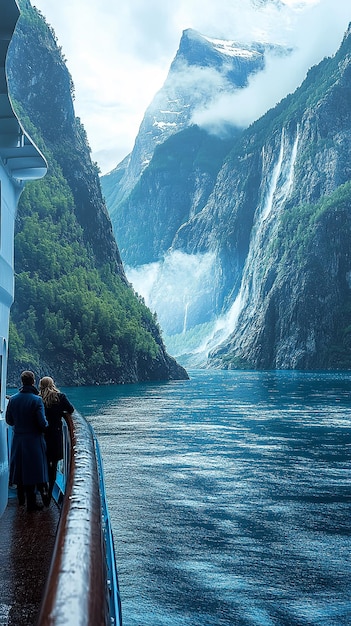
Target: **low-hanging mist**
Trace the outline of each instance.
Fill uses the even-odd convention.
[[[143,297],[148,307],[156,313],[161,327],[166,335],[183,334],[199,324],[213,321],[213,302],[216,298],[215,285],[213,278],[216,272],[216,258],[214,253],[196,254],[190,255],[178,250],[168,252],[161,261],[133,268],[126,266],[126,272],[127,276],[137,293]]]
[[[228,338],[232,330],[235,317],[237,317],[238,301],[227,313],[220,315],[216,312],[218,274],[221,270],[219,262],[214,252],[190,254],[176,250],[167,253],[161,261],[133,268],[126,266],[126,273],[136,292],[143,297],[147,306],[156,314],[164,335],[165,342],[169,351],[186,366],[197,366],[205,364],[209,353],[219,342]]]

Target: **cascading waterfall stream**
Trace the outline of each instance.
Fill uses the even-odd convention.
[[[182,333],[185,334],[187,329],[187,323],[189,304],[190,304],[188,300],[187,302],[185,302],[184,312],[184,316],[183,329]]]
[[[207,357],[210,351],[228,339],[236,330],[241,313],[245,309],[247,318],[253,315],[261,278],[260,268],[264,246],[263,241],[276,213],[285,203],[292,189],[294,178],[294,168],[297,156],[299,137],[299,128],[297,125],[296,136],[288,158],[288,149],[286,133],[284,127],[281,133],[280,148],[278,158],[272,172],[267,190],[263,197],[263,202],[259,205],[256,213],[258,218],[252,232],[249,250],[243,272],[241,284],[237,297],[227,313],[217,320],[212,333],[202,343],[196,352],[197,356]],[[263,151],[263,162],[266,157]]]
[[[278,180],[281,172],[283,160],[284,152],[284,148],[285,130],[283,127],[281,134],[280,150],[278,160],[273,170],[271,180],[266,197],[263,207],[259,227],[269,216],[273,206],[273,201],[275,192],[277,188]]]

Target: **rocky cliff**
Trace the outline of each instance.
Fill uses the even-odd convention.
[[[142,262],[145,237],[140,238],[134,224],[140,217],[147,226],[150,207],[153,203],[153,221],[162,223],[163,216],[172,213],[174,222],[170,227],[166,226],[169,235],[187,219],[191,210],[197,211],[204,206],[220,164],[219,160],[227,148],[227,141],[238,133],[238,129],[228,126],[222,129],[223,147],[219,146],[221,140],[210,139],[193,128],[193,117],[196,111],[207,106],[220,94],[232,93],[248,85],[249,77],[264,69],[267,54],[279,55],[288,54],[284,48],[267,44],[244,44],[207,37],[192,29],[183,31],[178,50],[172,63],[166,81],[146,111],[138,133],[132,153],[108,175],[103,176],[101,180],[115,234],[125,263],[134,264],[151,260],[147,252]],[[155,202],[155,188],[167,190],[160,199],[162,216],[158,217]],[[156,247],[153,256],[159,257],[159,253],[166,251],[171,237],[166,235],[164,242]],[[174,135],[191,127],[191,131],[174,140],[168,147],[162,150],[163,144]],[[153,235],[156,240],[161,237],[159,231]]]
[[[251,206],[252,227],[246,242],[248,252],[240,279],[234,289],[236,310],[232,332],[223,344],[210,353],[210,365],[233,367],[239,364],[246,367],[316,369],[335,368],[349,368],[351,361],[350,307],[351,303],[350,279],[351,263],[350,253],[351,199],[350,135],[351,111],[351,34],[348,30],[340,49],[333,59],[326,59],[317,67],[312,69],[300,89],[247,131],[226,165],[227,185],[234,178],[242,188],[245,184],[240,160],[245,153],[260,155],[258,163],[246,162],[246,169],[261,172],[256,186],[259,202]],[[233,229],[249,217],[242,212],[243,203],[235,201],[232,213]],[[234,256],[239,248],[234,244]]]

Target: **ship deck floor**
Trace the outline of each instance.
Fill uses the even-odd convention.
[[[28,513],[25,506],[19,506],[14,493],[9,496],[8,505],[0,520],[0,626],[35,626],[40,605],[50,565],[60,513],[55,501],[51,502],[50,507],[41,511]]]

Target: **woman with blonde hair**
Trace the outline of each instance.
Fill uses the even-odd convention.
[[[55,385],[54,381],[51,377],[47,376],[41,379],[39,383],[39,391],[44,404],[45,415],[48,422],[48,426],[45,432],[45,437],[47,449],[47,455],[49,478],[49,493],[48,498],[50,503],[53,487],[55,482],[58,462],[63,458],[63,446],[62,419],[65,414],[73,414],[74,408],[67,398],[66,395],[59,391]]]

